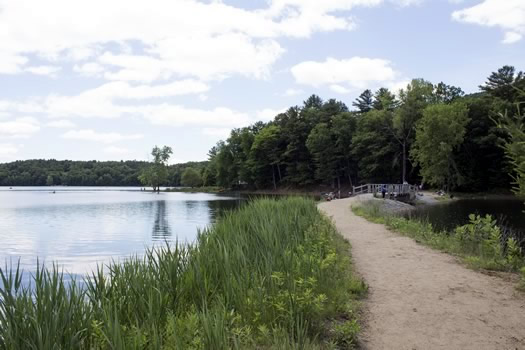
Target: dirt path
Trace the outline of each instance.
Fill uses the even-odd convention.
[[[369,286],[369,294],[365,306],[365,325],[361,338],[362,348],[370,349],[525,349],[525,298],[515,290],[513,285],[497,277],[493,277],[470,270],[462,266],[451,256],[420,245],[413,240],[388,231],[383,225],[371,223],[351,213],[350,206],[359,198],[351,198],[319,204],[319,208],[334,220],[338,230],[352,243],[352,255],[357,269]]]

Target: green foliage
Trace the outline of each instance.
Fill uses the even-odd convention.
[[[373,110],[360,117],[357,121],[356,130],[352,138],[351,153],[358,166],[360,177],[364,182],[390,182],[395,183],[399,176],[399,168],[398,146],[397,141],[391,137],[387,137],[392,127],[393,113],[386,110],[377,111]]]
[[[486,83],[480,86],[481,90],[486,92],[495,97],[510,102],[516,102],[525,97],[525,74],[522,72],[516,72],[514,67],[506,65],[491,74],[488,78]]]
[[[280,149],[282,141],[281,130],[279,126],[275,125],[266,125],[255,137],[250,152],[250,165],[252,166],[254,177],[254,182],[257,187],[264,187],[272,184],[275,189],[276,187],[277,181],[282,181],[281,169]]]
[[[182,174],[181,183],[183,186],[194,187],[199,187],[203,185],[203,180],[201,174],[196,170],[192,168],[186,168]]]
[[[525,267],[522,267],[520,270],[520,278],[521,276],[519,288],[522,290],[525,290]]]
[[[497,121],[499,122],[498,126],[506,131],[511,139],[505,142],[504,147],[507,156],[510,160],[510,164],[512,165],[515,175],[513,176],[515,185],[515,192],[525,197],[525,114],[521,114],[519,107],[516,116],[511,116],[507,113],[499,115],[502,117]]]
[[[373,108],[377,110],[386,110],[393,111],[398,105],[399,101],[397,101],[396,97],[391,91],[386,88],[379,88],[374,95],[374,100],[372,104]]]
[[[360,331],[360,327],[356,320],[349,320],[335,326],[334,331],[335,335],[335,339],[338,345],[346,348],[350,348],[356,345],[357,339],[357,335]]]
[[[315,126],[310,133],[306,141],[306,145],[316,165],[315,178],[323,183],[331,184],[336,177],[337,173],[338,160],[334,151],[335,149],[335,140],[329,127],[326,123],[320,123]]]
[[[518,271],[525,266],[525,258],[517,242],[514,238],[503,239],[501,231],[496,222],[490,215],[483,217],[473,214],[469,215],[469,224],[457,227],[453,232],[438,232],[428,223],[417,220],[412,220],[402,217],[388,214],[383,209],[381,201],[370,201],[351,209],[357,214],[375,222],[385,224],[388,228],[413,238],[418,242],[449,253],[460,256],[472,267],[491,270]]]
[[[60,186],[140,186],[141,183],[138,178],[144,170],[149,167],[151,163],[140,161],[110,161],[106,162],[94,161],[80,161],[34,160],[26,160],[0,164],[0,186],[46,186],[52,179],[53,185]],[[203,171],[207,166],[209,162],[189,162],[187,163],[171,165],[167,167],[166,186],[181,186],[181,175],[185,168],[190,167]]]
[[[366,89],[353,104],[357,111],[351,113],[343,102],[332,99],[324,100],[313,94],[299,106],[293,106],[267,123],[259,122],[247,127],[233,129],[228,138],[217,143],[209,152],[209,161],[174,165],[146,170],[152,163],[134,161],[120,162],[84,162],[35,160],[0,164],[0,186],[31,185],[46,186],[51,175],[54,185],[82,186],[138,186],[142,183],[156,187],[161,183],[167,186],[180,186],[182,174],[187,167],[192,167],[201,174],[204,186],[217,186],[228,189],[242,187],[263,189],[285,187],[299,188],[319,186],[344,187],[370,182],[379,183],[419,182],[433,178],[440,186],[444,181],[456,186],[457,190],[469,192],[511,188],[512,173],[517,187],[523,182],[523,147],[518,131],[517,137],[511,136],[511,130],[522,130],[523,121],[519,121],[519,103],[525,101],[525,75],[513,67],[505,66],[491,74],[479,93],[465,96],[461,88],[442,83],[434,84],[422,79],[414,79],[396,96],[385,87],[373,92]],[[408,156],[415,152],[416,127],[428,106],[440,105],[455,106],[459,103],[467,105],[469,123],[465,126],[463,140],[452,148],[451,157],[434,156],[430,164],[434,165],[430,170],[421,163],[412,163]],[[504,127],[498,128],[491,119],[503,111],[508,113],[498,122]],[[441,145],[437,153],[450,153],[451,145],[448,140]],[[437,160],[454,162],[439,167]],[[160,147],[154,160],[162,160]],[[507,146],[508,158],[501,146],[507,141]]]
[[[54,182],[53,177],[52,175],[48,175],[46,181],[46,185],[49,186],[53,186]]]
[[[442,82],[441,82],[434,87],[434,91],[435,101],[438,103],[443,103],[447,104],[452,103],[456,101],[464,95],[464,93],[461,88],[453,86],[448,85]]]
[[[411,152],[411,156],[416,164],[420,165],[421,169],[420,171],[425,183],[447,189],[454,188],[462,183],[462,178],[458,171],[457,165],[453,155],[454,150],[460,146],[464,138],[467,123],[469,122],[467,107],[461,103],[455,103],[453,104],[439,104],[428,106],[424,111],[423,118],[418,121],[416,125],[416,139]]]
[[[351,104],[358,109],[361,113],[365,113],[371,110],[373,106],[374,101],[373,99],[373,95],[371,90],[367,89]]]
[[[360,297],[367,289],[362,282],[352,276],[348,245],[337,233],[330,221],[319,213],[313,201],[300,198],[281,200],[258,200],[224,216],[212,227],[200,233],[195,245],[177,245],[151,249],[142,257],[136,256],[100,268],[83,281],[84,288],[66,281],[56,268],[49,272],[41,266],[32,281],[32,288],[23,286],[19,268],[0,270],[4,288],[0,290],[0,349],[221,349],[318,349],[332,341],[349,348],[354,344],[357,331],[355,305],[347,302]],[[340,318],[348,321],[339,324]]]
[[[146,186],[151,186],[155,192],[155,190],[159,191],[161,185],[166,185],[167,183],[168,174],[167,163],[169,159],[173,152],[170,146],[166,146],[159,148],[158,146],[154,146],[151,153],[153,157],[153,164],[147,168],[143,170],[139,177],[138,177],[142,184]]]

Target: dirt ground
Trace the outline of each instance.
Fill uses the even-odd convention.
[[[525,296],[515,289],[515,285],[499,277],[486,275],[466,268],[453,257],[418,244],[413,240],[389,231],[382,225],[372,223],[351,213],[350,206],[359,201],[359,197],[320,203],[319,208],[334,220],[339,232],[352,243],[352,254],[356,269],[369,286],[369,294],[363,309],[364,325],[359,344],[365,349],[525,349]]]

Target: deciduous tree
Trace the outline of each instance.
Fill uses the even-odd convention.
[[[422,119],[417,122],[415,142],[411,151],[411,156],[415,163],[420,166],[420,171],[424,182],[433,185],[439,186],[447,190],[461,184],[462,179],[453,155],[454,150],[463,143],[467,123],[469,122],[468,115],[468,111],[466,105],[461,103],[448,104],[440,104],[428,106],[424,111],[424,115]]]

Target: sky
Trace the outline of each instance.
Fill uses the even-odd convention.
[[[153,145],[170,145],[173,150],[172,163],[206,159],[208,150],[220,140],[226,138],[232,128],[247,126],[259,120],[266,121],[293,105],[300,105],[311,94],[341,100],[349,106],[363,90],[387,87],[397,92],[414,77],[459,86],[467,93],[476,92],[489,74],[505,64],[525,71],[525,0],[147,0],[97,0],[83,1],[61,0],[0,0],[0,162],[28,159],[116,160],[126,159],[149,160]]]

